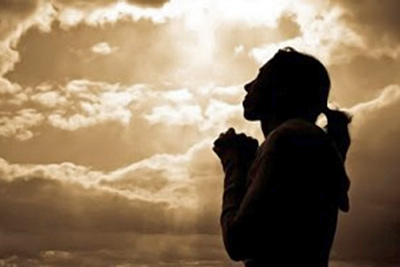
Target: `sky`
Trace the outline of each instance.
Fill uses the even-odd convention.
[[[352,141],[346,165],[351,182],[351,212],[341,215],[332,255],[332,266],[400,266],[400,125],[398,117],[400,113],[400,1],[292,0],[120,0],[85,1],[81,0],[0,0],[0,266],[239,266],[231,262],[224,251],[219,224],[223,175],[218,159],[211,150],[213,140],[229,126],[263,140],[258,124],[244,121],[241,103],[244,94],[243,85],[255,77],[260,67],[280,48],[290,46],[319,58],[328,69],[332,82],[330,106],[343,108],[354,116],[350,128]]]

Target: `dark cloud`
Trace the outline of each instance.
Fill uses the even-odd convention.
[[[4,233],[16,233],[21,232],[35,234],[43,233],[78,232],[94,233],[101,232],[126,232],[142,234],[214,234],[218,232],[218,218],[221,190],[221,180],[215,177],[220,169],[214,157],[210,157],[211,151],[208,145],[201,143],[184,155],[159,155],[141,162],[108,173],[93,171],[89,168],[70,163],[43,165],[33,165],[10,164],[0,158],[0,212],[3,216],[0,227]],[[207,155],[206,159],[198,158]],[[205,164],[208,168],[204,169]]]
[[[145,6],[156,7],[160,7],[170,1],[168,0],[127,0],[127,2],[132,4]]]
[[[174,63],[178,47],[174,47],[174,41],[165,38],[166,25],[162,24],[156,25],[146,19],[134,23],[130,22],[120,22],[115,25],[107,25],[101,28],[97,28],[82,24],[69,30],[62,30],[55,22],[50,33],[45,33],[33,28],[23,35],[16,49],[20,52],[21,61],[16,64],[14,71],[6,75],[24,86],[31,86],[39,84],[45,81],[63,83],[73,79],[84,79],[128,83],[154,82],[159,80],[159,77],[165,77]],[[118,47],[118,51],[111,56],[101,56],[90,53],[92,46],[105,40],[109,40],[110,45]]]
[[[221,266],[222,262],[229,262],[223,249],[218,226],[218,214],[213,211],[217,207],[215,199],[222,192],[215,192],[214,196],[203,203],[204,195],[200,196],[199,208],[195,210],[169,206],[167,202],[126,197],[120,193],[91,186],[87,187],[80,184],[52,179],[42,171],[36,170],[33,176],[28,175],[0,181],[0,212],[2,216],[0,223],[0,262],[13,263],[20,265],[39,266],[46,265],[69,266],[74,265],[107,266],[125,263],[133,264],[147,264],[157,266],[166,263],[172,264],[184,262],[198,266]],[[204,194],[210,190],[204,187],[219,188],[209,180],[198,178],[195,182],[200,184],[199,193]],[[198,167],[193,167],[194,172]],[[132,184],[137,179],[132,179]]]
[[[139,198],[129,198],[129,191],[115,191],[93,187],[85,187],[77,183],[71,183],[36,177],[23,177],[8,181],[1,180],[1,197],[0,211],[2,215],[0,226],[4,234],[16,235],[18,233],[32,234],[55,235],[70,232],[92,234],[107,232],[117,233],[146,234],[218,234],[218,216],[206,206],[198,210],[194,210],[183,207],[171,207],[169,202],[158,200],[146,200]],[[132,186],[135,182],[133,176],[131,182]],[[121,195],[122,192],[126,192],[128,196]]]
[[[360,55],[347,62],[327,66],[331,77],[332,85],[332,89],[331,100],[347,107],[363,102],[368,101],[374,98],[378,95],[380,90],[391,84],[400,84],[400,75],[398,74],[400,70],[400,62],[399,60],[387,57],[371,57],[367,55]]]
[[[369,44],[378,44],[382,42],[386,42],[386,44],[396,44],[400,39],[400,17],[397,12],[400,10],[400,2],[396,0],[386,0],[382,1],[368,0],[357,1],[335,0],[331,0],[332,3],[341,5],[346,9],[347,13],[344,18],[354,27],[367,37]]]
[[[0,11],[13,13],[28,14],[32,12],[32,11],[36,6],[38,1],[36,0],[23,0],[25,1],[17,0],[18,1],[12,0],[2,0],[0,3]]]
[[[16,0],[18,1],[8,0],[2,0],[0,3],[0,41],[16,29],[18,25],[34,13],[38,4],[38,0],[28,0],[24,1]]]
[[[0,160],[0,214],[2,214],[0,239],[0,259],[4,258],[8,263],[30,259],[39,265],[51,260],[57,265],[90,260],[101,251],[110,251],[104,257],[104,262],[151,263],[185,261],[217,261],[226,260],[220,237],[219,226],[220,198],[222,181],[214,175],[221,168],[210,154],[209,146],[202,145],[184,155],[174,156],[164,156],[164,161],[159,158],[149,159],[155,161],[145,163],[108,173],[93,172],[88,168],[68,163],[36,166],[12,165]],[[173,200],[163,200],[157,197],[156,192],[167,187],[171,188],[169,197]],[[185,181],[176,181],[178,172],[185,173],[186,168],[189,176]],[[195,207],[186,207],[184,201],[188,198],[193,199]],[[144,198],[136,193],[146,191],[151,195]],[[88,185],[88,180],[95,181],[99,180],[99,184]],[[181,205],[177,205],[174,198],[182,201]]]
[[[86,9],[91,9],[100,8],[109,5],[117,3],[117,0],[103,0],[93,1],[73,0],[55,0],[51,3],[57,8],[61,8],[70,7],[81,9],[83,10]]]
[[[55,6],[69,7],[73,7],[83,9],[93,9],[97,8],[111,4],[114,4],[120,2],[117,0],[106,0],[94,1],[72,0],[58,0],[54,1]],[[170,1],[168,0],[126,0],[126,2],[132,4],[147,7],[154,7],[156,8],[161,7],[166,3]]]
[[[350,213],[342,216],[336,241],[334,254],[336,258],[358,259],[383,263],[387,262],[400,264],[400,212],[400,199],[399,195],[400,173],[399,161],[400,139],[400,126],[397,122],[400,111],[400,101],[398,100],[377,110],[373,110],[357,115],[363,117],[354,121],[357,135],[353,136],[353,142],[347,164],[352,183],[351,190],[352,209]]]
[[[42,178],[26,177],[9,181],[1,181],[1,208],[2,219],[0,223],[2,231],[9,233],[23,232],[28,233],[56,234],[62,232],[109,232],[160,233],[166,232],[172,222],[167,220],[167,213],[168,204],[161,202],[152,202],[140,200],[130,200],[115,193],[109,193],[93,188],[85,188],[77,184],[70,184]]]
[[[295,14],[289,13],[285,13],[278,19],[277,23],[278,25],[278,29],[284,39],[289,39],[293,38],[298,37],[301,33],[300,25],[297,22],[297,18]]]
[[[10,248],[9,253],[3,253],[0,257],[0,262],[5,263],[6,266],[14,264],[18,266],[113,266],[183,266],[238,266],[231,263],[224,252],[220,238],[216,235],[140,235],[129,233],[98,233],[94,235],[86,233],[78,233],[70,232],[52,236],[38,235],[14,235],[1,236]],[[12,252],[18,252],[18,256],[11,256]],[[31,244],[30,248],[25,244]]]

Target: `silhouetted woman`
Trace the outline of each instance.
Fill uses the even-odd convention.
[[[329,255],[336,229],[339,209],[346,212],[350,209],[347,193],[350,184],[343,165],[350,142],[348,126],[350,119],[345,113],[328,109],[327,102],[330,86],[330,80],[326,69],[318,60],[311,56],[298,52],[292,48],[286,48],[278,51],[260,70],[257,78],[244,86],[247,94],[243,102],[245,119],[253,121],[259,120],[266,140],[259,146],[256,140],[243,134],[236,134],[232,128],[221,134],[214,144],[214,150],[220,158],[225,174],[221,224],[225,247],[232,260],[244,261],[246,266],[328,266]],[[328,125],[323,129],[315,125],[316,119],[323,112],[328,120]]]

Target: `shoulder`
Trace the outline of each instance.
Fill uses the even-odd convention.
[[[309,149],[315,147],[326,146],[329,142],[327,134],[319,127],[309,122],[303,120],[297,119],[292,119],[283,123],[279,126],[267,136],[265,143],[271,149],[296,148],[305,148]]]

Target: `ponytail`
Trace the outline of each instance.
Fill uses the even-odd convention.
[[[348,125],[351,121],[351,117],[348,113],[338,110],[332,110],[327,107],[321,112],[327,117],[328,123],[326,127],[325,127],[328,135],[332,140],[342,158],[343,167],[344,173],[340,180],[339,191],[338,199],[339,209],[345,212],[348,212],[350,207],[349,201],[348,192],[350,186],[350,182],[344,169],[344,164],[346,157],[347,152],[351,142],[348,127]]]

